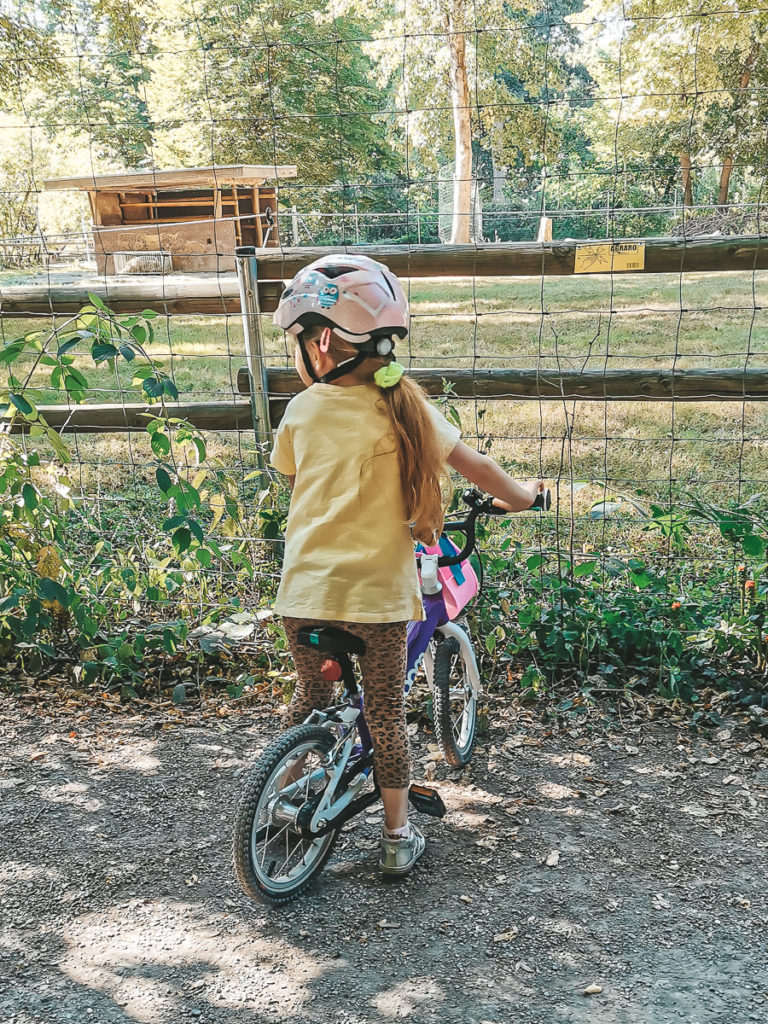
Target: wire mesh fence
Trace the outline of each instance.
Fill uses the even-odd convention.
[[[462,427],[463,436],[519,476],[541,476],[557,483],[554,512],[494,528],[488,542],[495,568],[482,618],[490,657],[529,656],[537,670],[572,663],[586,676],[622,662],[679,685],[683,653],[642,636],[644,618],[662,635],[696,639],[685,669],[695,674],[704,650],[728,644],[712,632],[722,619],[739,620],[740,658],[764,669],[761,582],[766,518],[763,495],[768,427],[761,389],[768,379],[767,276],[763,244],[768,13],[757,5],[556,0],[518,5],[398,0],[376,12],[354,0],[243,3],[225,12],[207,0],[88,4],[18,2],[0,13],[0,330],[6,354],[15,340],[36,330],[55,359],[77,330],[85,335],[57,376],[33,346],[8,359],[7,395],[24,394],[72,444],[66,475],[80,537],[114,533],[144,575],[136,607],[214,608],[219,601],[267,602],[279,566],[265,559],[283,522],[286,498],[260,474],[263,452],[252,419],[254,374],[243,373],[252,333],[259,348],[275,421],[291,389],[292,350],[270,321],[281,280],[324,247],[369,247],[404,276],[412,308],[411,332],[398,353]],[[193,558],[205,541],[173,542],[180,495],[157,487],[159,469],[204,495],[195,514],[220,553]],[[247,244],[259,252],[258,313],[245,333],[234,251]],[[158,434],[188,429],[203,431],[205,458],[183,437],[180,461],[172,464]],[[21,447],[50,445],[7,398]],[[636,240],[645,266],[622,263],[618,243]],[[480,383],[488,370],[533,375],[503,378],[492,395]],[[630,374],[623,393],[613,391],[616,371]],[[98,344],[117,351],[93,362]]]

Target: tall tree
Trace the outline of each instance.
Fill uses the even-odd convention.
[[[63,66],[56,41],[47,29],[36,24],[34,4],[28,0],[16,4],[14,8],[0,9],[0,109],[8,111],[23,108],[26,92],[36,84],[49,83],[63,74]]]
[[[317,0],[245,0],[228,8],[216,0],[199,0],[191,8],[192,16],[177,22],[176,34],[184,40],[182,59],[168,63],[160,54],[153,61],[153,108],[155,120],[164,126],[160,146],[191,154],[194,159],[219,162],[299,163],[301,183],[343,190],[347,182],[388,167],[394,169],[397,163],[387,139],[386,125],[376,114],[378,108],[387,104],[372,80],[370,63],[357,40],[362,28],[345,18],[334,25],[317,18]]]
[[[37,106],[48,123],[66,125],[87,136],[92,146],[95,163],[111,162],[127,167],[139,167],[153,163],[153,126],[148,104],[151,56],[158,44],[154,40],[160,33],[164,0],[133,0],[128,5],[120,0],[39,0],[39,9],[46,14],[48,30],[67,54],[67,75],[60,88],[48,94]]]
[[[677,158],[686,206],[693,205],[695,167],[699,159],[714,151],[721,170],[718,201],[726,204],[732,169],[746,143],[733,129],[747,103],[747,89],[762,59],[768,22],[765,13],[739,0],[708,12],[698,0],[586,0],[583,15],[579,17],[584,57],[600,88],[596,100],[603,108],[593,120],[597,138],[612,145],[614,158],[628,156],[642,159],[666,150]]]

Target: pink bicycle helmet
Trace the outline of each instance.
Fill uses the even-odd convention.
[[[403,338],[408,334],[409,313],[407,301],[397,277],[384,265],[366,256],[340,253],[324,256],[301,270],[283,292],[273,319],[275,324],[299,338],[305,328],[316,325],[329,327],[349,343],[366,350],[368,354],[387,355],[394,349],[394,337]]]

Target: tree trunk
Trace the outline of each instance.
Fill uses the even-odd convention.
[[[684,198],[683,203],[684,207],[693,207],[692,174],[692,166],[690,153],[684,152],[680,157],[684,189]]]
[[[760,50],[760,43],[756,40],[752,45],[751,49],[741,73],[739,83],[739,92],[734,103],[735,111],[739,108],[743,101],[743,94],[749,85],[756,60]],[[729,185],[733,167],[733,153],[731,152],[725,157],[721,173],[718,197],[718,206],[723,207],[728,204]]]
[[[729,186],[733,165],[733,156],[731,154],[725,158],[721,172],[718,199],[717,203],[719,207],[726,207],[728,203]]]
[[[468,81],[467,76],[465,35],[456,28],[452,3],[446,12],[445,25],[449,43],[451,98],[453,115],[455,154],[452,227],[451,234],[451,244],[470,243],[471,212],[472,170],[471,125]]]
[[[494,124],[494,132],[491,138],[491,143],[490,147],[493,179],[493,204],[498,209],[504,207],[505,203],[504,189],[506,184],[507,171],[505,167],[498,162],[496,140],[503,129],[503,122],[497,120]]]

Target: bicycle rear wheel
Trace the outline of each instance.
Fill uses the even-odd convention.
[[[308,817],[328,784],[323,762],[335,743],[335,738],[327,729],[312,725],[300,725],[288,729],[265,750],[247,777],[236,812],[233,839],[233,860],[236,877],[246,894],[259,901],[274,905],[290,901],[306,890],[328,861],[340,829],[316,837],[306,836],[300,825],[301,817]]]
[[[454,637],[448,636],[438,642],[435,650],[433,676],[434,687],[433,700],[433,714],[436,737],[446,762],[457,767],[465,765],[471,758],[475,742],[477,721],[477,698],[458,643]]]

